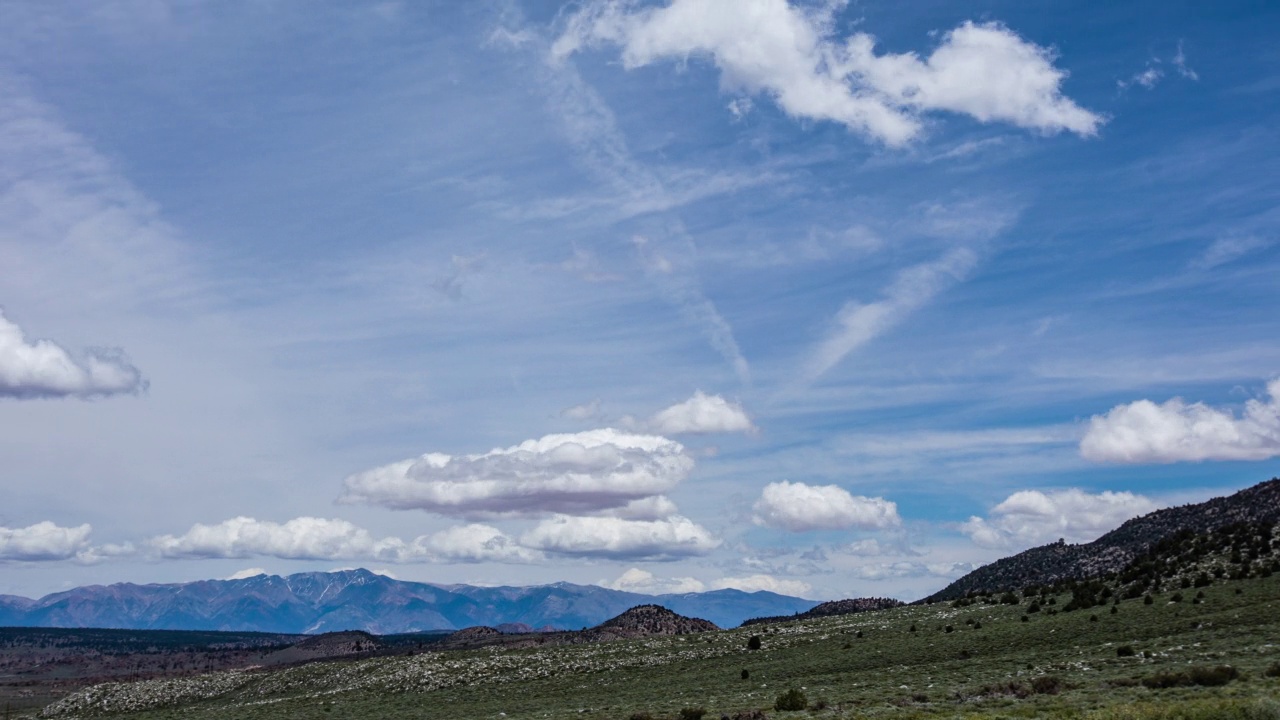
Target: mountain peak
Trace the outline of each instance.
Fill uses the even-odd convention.
[[[718,626],[711,622],[703,619],[686,617],[660,605],[646,604],[633,607],[598,626],[595,630],[605,630],[630,636],[669,635],[679,635],[718,630]]]

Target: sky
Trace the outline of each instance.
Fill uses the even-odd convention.
[[[1136,515],[1236,491],[1280,474],[1280,25],[1280,8],[1266,3],[921,2],[757,0],[386,2],[107,0],[97,3],[0,1],[0,593],[34,597],[88,583],[163,582],[358,567],[421,582],[526,585],[567,581],[651,593],[741,588],[823,599],[865,596],[921,597],[989,561],[1050,541],[1088,542]]]

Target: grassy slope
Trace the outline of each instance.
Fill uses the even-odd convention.
[[[1168,602],[1169,592],[1147,607],[1140,599],[1123,601],[1114,616],[1107,607],[1050,615],[1041,611],[1022,623],[1023,606],[975,605],[958,609],[939,604],[690,636],[524,651],[445,653],[313,665],[276,672],[219,674],[176,686],[144,683],[100,688],[95,703],[75,709],[71,715],[97,714],[105,700],[109,709],[143,706],[187,693],[180,705],[126,713],[135,718],[500,718],[626,718],[643,711],[656,718],[677,716],[680,707],[703,706],[712,718],[751,708],[767,709],[771,717],[1125,717],[1220,717],[1229,710],[1239,717],[1280,718],[1280,679],[1265,677],[1263,669],[1280,660],[1280,577],[1215,583],[1202,604]],[[1241,669],[1245,678],[1223,687],[1155,690],[1115,683],[1165,670],[1227,663]],[[984,692],[982,688],[1046,675],[1057,677],[1069,686],[1059,694],[1018,698]],[[788,687],[801,687],[811,701],[825,701],[827,709],[775,714],[773,700]],[[751,633],[764,637],[761,651],[745,649]],[[1117,658],[1118,645],[1133,645],[1138,656]],[[1246,704],[1227,708],[1234,698]]]

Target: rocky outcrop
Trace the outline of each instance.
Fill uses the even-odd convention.
[[[808,611],[790,616],[776,616],[753,618],[743,621],[742,626],[826,617],[887,609],[904,605],[902,601],[890,598],[856,598],[838,600],[822,603]]]

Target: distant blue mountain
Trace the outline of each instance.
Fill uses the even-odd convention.
[[[527,587],[482,587],[404,582],[359,569],[326,573],[302,573],[286,576],[263,575],[235,580],[209,580],[177,584],[123,584],[85,586],[35,599],[0,595],[0,626],[262,631],[277,633],[317,633],[355,629],[381,634],[450,630],[471,626],[523,623],[535,628],[578,629],[594,626],[639,604],[654,603],[686,616],[707,619],[722,627],[734,627],[750,617],[791,615],[813,608],[817,602],[761,591],[750,593],[730,589],[707,592],[652,596],[566,583]]]

